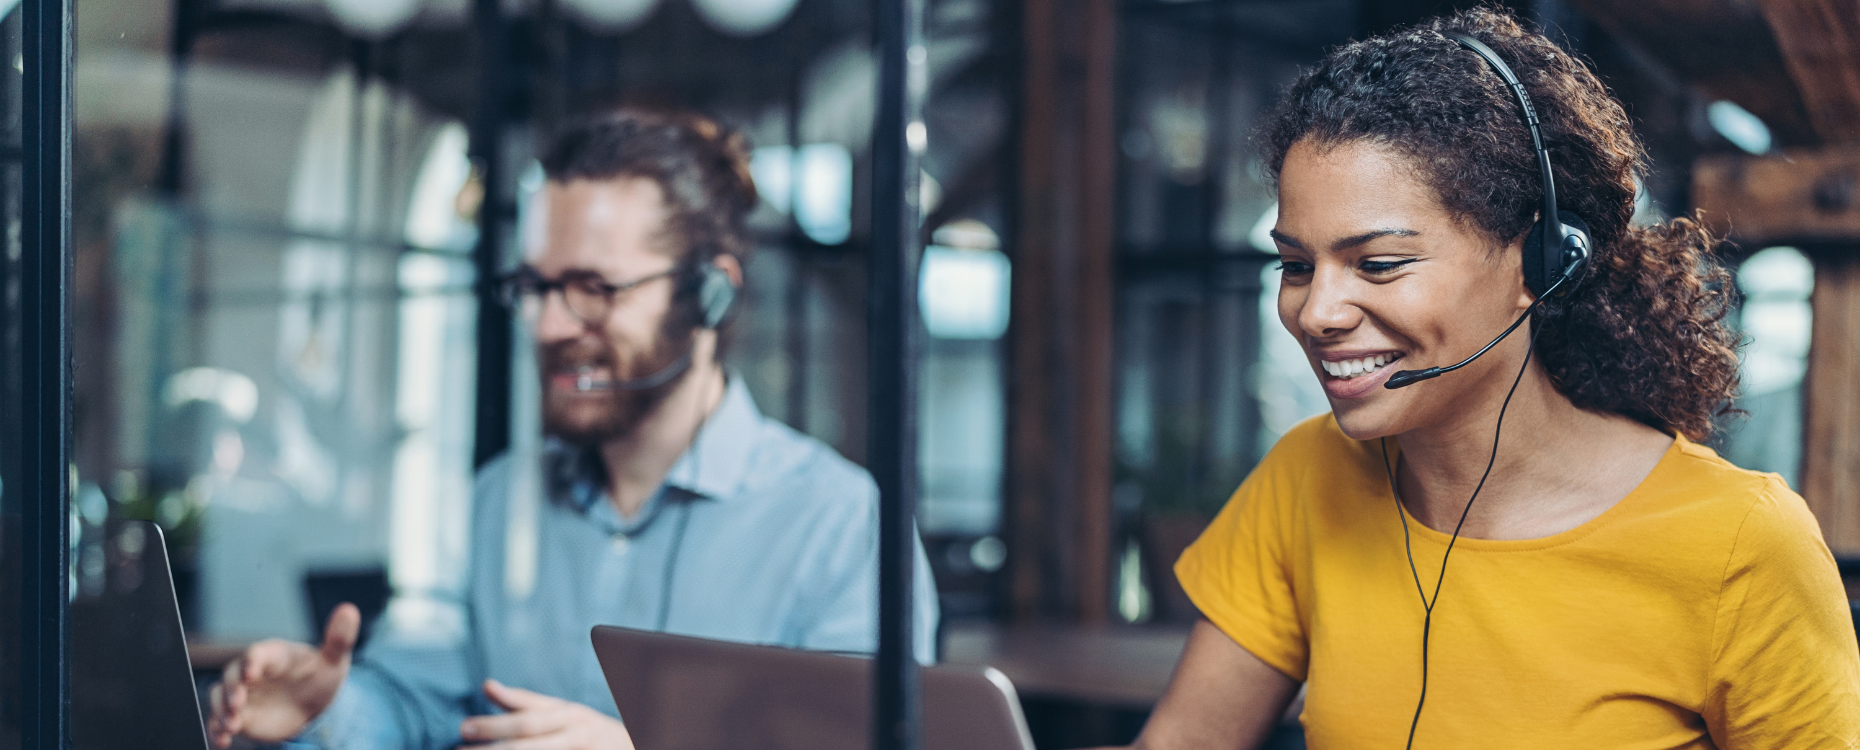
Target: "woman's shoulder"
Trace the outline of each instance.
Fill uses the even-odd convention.
[[[1765,550],[1772,554],[1787,546],[1815,560],[1829,556],[1819,525],[1803,498],[1778,474],[1748,470],[1730,463],[1709,447],[1679,437],[1669,458],[1657,469],[1652,488],[1669,505],[1688,507],[1733,534],[1733,549],[1739,556]]]
[[[1778,512],[1799,509],[1807,515],[1807,505],[1780,475],[1741,468],[1720,456],[1710,447],[1693,442],[1681,436],[1676,438],[1673,450],[1662,466],[1656,468],[1658,482],[1668,494],[1682,493],[1697,501],[1725,506],[1720,510],[1741,515],[1754,509]],[[1814,524],[1812,515],[1799,520]]]

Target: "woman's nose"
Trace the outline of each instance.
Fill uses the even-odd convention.
[[[1297,319],[1299,326],[1305,335],[1316,338],[1331,337],[1352,329],[1361,322],[1362,313],[1354,300],[1354,280],[1345,269],[1330,268],[1320,265],[1314,272]]]

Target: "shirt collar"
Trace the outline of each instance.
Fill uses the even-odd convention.
[[[762,416],[741,377],[730,375],[721,402],[701,427],[692,447],[673,465],[665,484],[707,499],[726,500],[735,497],[742,488]]]
[[[741,377],[730,376],[720,404],[705,421],[692,445],[670,469],[664,485],[698,498],[726,500],[737,495],[743,483],[761,415]],[[598,478],[603,474],[597,453],[579,450],[552,439],[549,452],[550,495],[586,513],[603,501],[605,488]],[[629,526],[646,521],[654,516],[665,492],[663,488],[647,504]]]

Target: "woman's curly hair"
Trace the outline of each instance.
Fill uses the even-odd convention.
[[[1404,156],[1457,220],[1505,246],[1520,239],[1536,220],[1542,192],[1537,162],[1515,97],[1486,62],[1445,35],[1455,32],[1475,37],[1498,53],[1524,84],[1538,114],[1555,173],[1559,207],[1584,218],[1592,239],[1590,267],[1580,285],[1558,304],[1541,306],[1533,324],[1541,329],[1534,349],[1558,390],[1580,408],[1625,415],[1660,429],[1703,441],[1713,430],[1713,417],[1727,409],[1738,387],[1737,334],[1722,320],[1735,302],[1735,286],[1712,252],[1716,242],[1697,221],[1681,218],[1656,226],[1631,225],[1638,183],[1645,175],[1647,156],[1622,106],[1584,64],[1502,11],[1480,7],[1335,49],[1298,79],[1264,123],[1259,136],[1270,175],[1276,182],[1291,146],[1302,141],[1324,149],[1366,141]]]

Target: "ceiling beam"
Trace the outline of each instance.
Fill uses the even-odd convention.
[[[1762,0],[1761,12],[1779,46],[1795,89],[1805,104],[1810,123],[1823,141],[1829,143],[1860,142],[1860,4],[1847,0]]]
[[[1693,167],[1693,200],[1703,219],[1718,233],[1751,250],[1775,244],[1828,243],[1860,245],[1860,144],[1809,150],[1792,150],[1761,157],[1738,154],[1713,155],[1700,158]]]
[[[1765,121],[1779,146],[1812,146],[1822,141],[1785,58],[1785,51],[1767,20],[1768,6],[1761,11],[1752,3],[1730,0],[1571,0],[1571,4],[1615,37],[1654,58],[1676,76],[1713,97],[1733,101]],[[1816,0],[1777,0],[1775,6],[1833,4]],[[1794,18],[1796,13],[1786,7],[1775,12]]]

